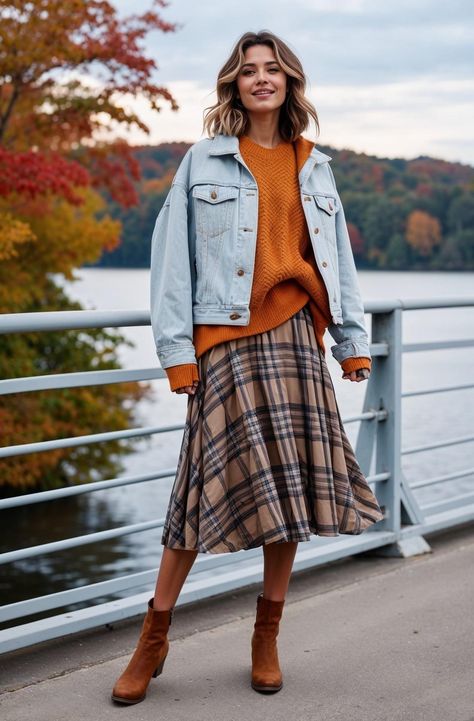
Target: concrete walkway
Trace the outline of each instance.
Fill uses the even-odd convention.
[[[162,676],[152,680],[145,701],[132,707],[119,706],[110,701],[110,691],[117,676],[123,669],[134,646],[141,618],[110,631],[106,629],[2,657],[3,692],[0,698],[1,721],[78,721],[126,718],[143,720],[192,721],[289,721],[474,721],[474,528],[470,526],[439,536],[426,537],[434,552],[409,559],[393,559],[358,556],[293,576],[278,639],[284,686],[280,692],[266,697],[250,688],[250,641],[257,588],[176,610],[170,634],[171,645]]]

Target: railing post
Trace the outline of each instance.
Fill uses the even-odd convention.
[[[388,313],[372,314],[372,342],[385,342],[388,346],[388,354],[384,356],[375,356],[375,360],[376,396],[377,410],[383,410],[387,413],[386,418],[378,423],[375,460],[375,473],[390,472],[390,479],[386,482],[379,484],[379,501],[386,506],[386,518],[382,524],[385,529],[399,534],[400,524],[401,430],[401,415],[402,311],[397,308]]]
[[[401,490],[403,479],[401,465],[402,401],[402,308],[398,307],[388,312],[372,313],[372,343],[385,343],[388,347],[388,355],[376,355],[372,361],[370,397],[372,408],[386,412],[386,417],[378,422],[375,455],[375,473],[390,472],[390,479],[377,485],[377,496],[380,504],[385,506],[385,519],[377,525],[377,529],[390,531],[396,534],[395,542],[366,553],[376,555],[405,557],[431,551],[430,547],[421,535],[401,539]]]

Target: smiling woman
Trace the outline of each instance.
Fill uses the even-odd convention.
[[[253,120],[253,136],[257,141],[258,128],[252,112],[273,111],[273,127],[279,126],[281,140],[291,141],[307,127],[310,119],[314,121],[317,132],[319,132],[319,123],[316,109],[305,96],[306,78],[300,61],[287,44],[270,32],[263,31],[259,33],[245,33],[236,44],[228,60],[220,70],[217,81],[217,91],[218,99],[215,105],[208,108],[204,125],[209,134],[216,132],[240,136],[247,131]],[[278,143],[278,138],[268,144],[268,136],[261,138],[263,146],[273,147]],[[279,118],[275,124],[275,112]]]
[[[299,59],[281,39],[267,31],[242,35],[217,78],[217,104],[209,110],[204,124],[210,136],[194,144],[184,156],[156,222],[152,240],[150,315],[158,356],[174,391],[189,394],[182,444],[161,538],[164,548],[154,596],[150,599],[138,647],[112,692],[114,700],[127,704],[143,700],[150,678],[161,673],[169,647],[167,633],[176,601],[197,554],[235,552],[261,546],[264,559],[263,593],[258,594],[251,644],[251,688],[264,694],[279,691],[283,684],[276,642],[296,549],[314,535],[333,537],[342,534],[358,534],[384,518],[381,507],[362,472],[343,427],[325,355],[323,335],[327,327],[337,343],[330,348],[350,380],[361,381],[356,370],[370,371],[371,362],[362,301],[344,213],[327,155],[301,134],[318,115],[304,94],[306,79]]]

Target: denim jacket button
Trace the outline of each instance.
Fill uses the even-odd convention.
[[[243,269],[239,269],[237,272],[238,275],[240,276],[244,275],[244,271]]]
[[[322,265],[323,267],[327,267],[327,263],[326,261],[322,261]]]
[[[315,229],[314,227],[314,232],[315,234],[319,233],[319,229],[317,226]]]
[[[236,319],[240,318],[242,316],[238,313],[231,313],[229,317],[233,320]]]
[[[211,194],[210,193],[212,199],[216,199],[217,197],[217,193],[214,191],[212,191]]]

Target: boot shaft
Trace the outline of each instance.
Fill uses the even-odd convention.
[[[140,640],[147,639],[153,642],[158,642],[163,639],[167,634],[172,621],[174,608],[161,611],[155,610],[153,606],[153,597],[148,602],[148,608],[143,623],[140,636]]]
[[[281,619],[285,602],[286,601],[275,601],[265,598],[261,592],[257,598],[256,619],[254,625],[254,629],[256,633],[266,632],[271,633],[278,633],[279,623]]]

